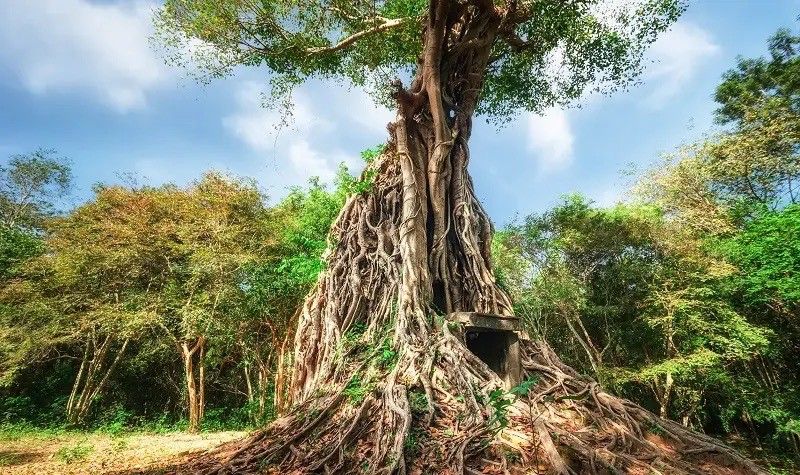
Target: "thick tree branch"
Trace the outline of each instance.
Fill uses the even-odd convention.
[[[306,53],[310,55],[335,52],[344,49],[358,41],[358,40],[367,36],[386,31],[403,25],[410,18],[399,18],[395,19],[382,19],[382,23],[370,28],[355,33],[343,39],[334,45],[325,47],[306,48]]]

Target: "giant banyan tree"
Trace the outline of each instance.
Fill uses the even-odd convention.
[[[577,100],[587,91],[611,92],[632,84],[640,73],[646,48],[680,16],[685,6],[678,0],[613,1],[562,0],[168,0],[157,16],[158,36],[174,50],[179,61],[187,54],[210,75],[225,75],[238,65],[261,66],[269,70],[274,104],[285,105],[293,87],[310,78],[338,78],[373,91],[376,98],[397,108],[382,154],[367,166],[368,189],[350,197],[331,229],[325,269],[307,298],[297,321],[291,374],[286,390],[291,406],[286,415],[252,436],[180,465],[175,471],[187,473],[618,473],[651,474],[706,473],[765,473],[727,446],[603,391],[597,383],[565,366],[544,341],[535,341],[514,327],[514,338],[483,338],[479,349],[472,340],[481,334],[466,332],[470,315],[505,324],[513,322],[511,300],[494,280],[490,255],[492,224],[475,195],[468,169],[473,118],[481,114],[495,122]],[[510,378],[496,362],[512,353],[517,373]]]

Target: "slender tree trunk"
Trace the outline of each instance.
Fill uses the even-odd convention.
[[[263,363],[259,365],[258,372],[258,404],[257,419],[260,423],[263,421],[266,414],[267,400],[271,378],[271,372],[269,366]]]
[[[665,419],[669,417],[669,406],[671,399],[673,385],[674,383],[672,374],[668,372],[664,378],[663,384],[658,376],[654,377],[653,383],[654,390],[659,406],[659,416]]]
[[[243,369],[247,390],[247,394],[248,402],[251,403],[255,400],[254,394],[253,387],[250,374],[250,363],[245,362]]]
[[[114,343],[113,338],[109,335],[105,336],[99,346],[95,333],[91,331],[89,339],[86,344],[81,364],[68,399],[66,409],[67,421],[69,425],[76,426],[83,424],[90,411],[95,400],[100,396],[108,381],[125,352],[130,340],[125,339],[118,349],[110,365],[106,366],[107,357]]]
[[[600,381],[600,368],[602,364],[602,355],[597,349],[582,322],[578,313],[569,308],[562,309],[561,315],[574,337],[578,342],[586,354],[594,375]],[[576,321],[581,330],[580,334],[573,321]]]
[[[86,342],[85,348],[80,367],[75,380],[67,404],[66,409],[67,421],[69,425],[77,425],[77,409],[76,404],[79,391],[83,383],[83,378],[89,364],[89,355],[90,343]]]
[[[204,364],[203,359],[205,348],[205,338],[201,336],[196,338],[193,342],[185,341],[180,343],[184,365],[188,415],[188,431],[194,433],[198,431],[201,425],[203,417],[205,403],[204,378]]]

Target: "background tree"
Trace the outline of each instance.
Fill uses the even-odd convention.
[[[160,329],[160,336],[173,343],[182,361],[190,430],[198,430],[204,412],[206,352],[221,330],[218,321],[244,297],[236,274],[259,259],[270,240],[262,221],[265,215],[264,199],[252,183],[233,180],[214,174],[209,174],[186,190],[170,185],[154,188],[98,187],[94,200],[81,206],[53,225],[45,244],[48,251],[26,267],[25,274],[4,289],[9,328],[20,329],[18,341],[29,341],[31,346],[45,352],[71,344],[83,347],[81,361],[67,405],[67,418],[74,424],[82,423],[132,340],[152,336],[147,330]],[[32,327],[54,333],[47,340],[34,342],[24,333]]]
[[[768,41],[769,58],[737,58],[737,66],[723,74],[723,82],[717,87],[714,98],[720,105],[717,111],[717,120],[721,123],[738,123],[744,119],[747,111],[758,105],[766,102],[793,110],[796,115],[800,110],[800,48],[800,36],[793,35],[789,28],[781,28]]]
[[[40,149],[31,153],[12,156],[5,166],[0,167],[0,223],[7,228],[41,229],[44,219],[53,214],[58,200],[66,195],[70,190],[72,179],[71,171],[66,159],[57,156],[54,150]]]
[[[31,153],[11,156],[6,164],[0,167],[0,283],[6,288],[30,260],[42,254],[45,249],[42,238],[46,219],[52,216],[56,208],[56,201],[67,193],[71,186],[71,171],[65,159],[56,156],[54,151],[41,149]],[[27,364],[43,355],[42,350],[48,345],[38,345],[29,337],[34,335],[42,341],[51,341],[58,332],[55,325],[38,325],[34,316],[22,317],[24,311],[17,314],[4,307],[0,317],[0,386],[8,385],[16,373]],[[24,301],[21,308],[28,304]],[[29,289],[24,292],[29,295]]]
[[[355,181],[340,167],[334,191],[329,191],[314,178],[307,189],[295,188],[270,212],[269,226],[278,240],[271,252],[271,257],[263,262],[254,263],[251,269],[246,270],[242,284],[245,289],[244,310],[249,316],[236,334],[236,339],[243,351],[243,369],[246,379],[248,399],[254,406],[256,421],[264,422],[269,395],[272,390],[274,411],[282,412],[287,408],[287,374],[291,361],[291,345],[298,312],[302,305],[303,300],[324,267],[321,257],[326,248],[329,229],[344,203],[348,190]],[[251,380],[251,368],[255,368],[255,385]]]
[[[665,469],[692,471],[694,451],[665,451],[643,437],[644,428],[668,423],[595,389],[594,383],[563,367],[545,343],[523,343],[526,373],[542,380],[530,397],[517,399],[523,413],[540,415],[538,430],[515,420],[513,429],[524,434],[521,442],[497,437],[496,421],[512,421],[498,415],[489,392],[502,381],[445,326],[436,325],[434,316],[459,310],[511,314],[511,301],[496,283],[490,261],[491,223],[475,197],[467,170],[473,115],[481,113],[500,121],[520,111],[540,111],[554,104],[565,105],[588,89],[612,90],[629,85],[641,70],[641,58],[647,46],[682,13],[683,4],[670,0],[651,0],[623,6],[586,1],[482,2],[447,0],[424,2],[388,1],[377,3],[318,1],[309,3],[169,0],[158,14],[159,35],[180,54],[189,51],[210,76],[226,75],[239,65],[265,66],[271,73],[274,95],[285,103],[292,88],[310,77],[339,78],[370,86],[397,107],[397,119],[389,125],[389,140],[361,177],[369,184],[347,201],[332,228],[326,267],[306,301],[297,325],[290,395],[296,409],[281,423],[243,442],[220,470],[255,471],[262,462],[279,461],[282,469],[393,472],[433,467],[442,472],[486,471],[493,463],[509,464],[500,445],[520,454],[518,465],[530,465],[529,453],[536,453],[556,471],[570,471],[557,447],[569,452],[574,471],[602,464],[624,470],[657,458]],[[676,445],[713,447],[744,471],[759,471],[732,451],[676,425],[668,429]],[[595,456],[598,444],[610,437],[628,439],[636,433],[637,455],[608,458]],[[220,462],[209,456],[187,470],[217,469]],[[565,397],[574,402],[569,409],[555,402]],[[421,441],[412,449],[407,446],[410,438]],[[405,85],[394,76],[412,77]],[[565,426],[567,418],[582,428]]]
[[[522,225],[510,227],[496,245],[521,258],[526,279],[515,281],[511,288],[519,315],[528,321],[529,328],[547,340],[579,370],[589,372],[617,392],[658,410],[661,417],[679,420],[686,425],[698,416],[701,402],[709,391],[731,391],[725,384],[735,378],[736,368],[766,354],[771,332],[754,325],[734,310],[722,282],[733,270],[730,265],[703,251],[702,243],[690,234],[666,221],[655,207],[644,205],[621,205],[606,209],[596,209],[579,196],[574,196],[542,216],[529,216]]]
[[[780,30],[770,41],[773,61],[741,59],[738,72],[728,72],[716,95],[722,106],[718,112],[720,119],[731,121],[731,129],[682,150],[644,176],[639,188],[641,196],[665,210],[670,218],[702,238],[706,251],[726,260],[735,270],[724,280],[732,307],[752,323],[770,328],[773,332],[768,353],[745,365],[730,398],[719,405],[726,408],[719,417],[727,424],[736,419],[744,421],[753,435],[771,434],[783,441],[790,441],[796,454],[800,453],[800,434],[797,430],[800,407],[796,390],[796,358],[798,335],[794,317],[790,316],[797,304],[792,289],[797,285],[797,274],[791,270],[797,257],[793,245],[796,228],[794,224],[799,167],[797,89],[790,72],[797,64],[795,47],[797,42],[786,30]]]
[[[203,359],[194,356],[195,408],[202,400],[212,413],[204,429],[236,428],[273,419],[281,401],[274,389],[288,360],[291,338],[286,337],[306,293],[323,266],[320,257],[325,248],[328,231],[348,191],[358,182],[341,170],[337,189],[329,190],[315,180],[307,189],[297,188],[271,209],[251,182],[235,180],[211,173],[193,186],[128,187],[96,186],[94,198],[60,218],[48,219],[46,233],[16,232],[33,241],[34,254],[10,266],[0,292],[0,355],[0,420],[52,425],[108,426],[118,430],[134,424],[186,424],[188,392],[181,336],[195,328],[204,331]],[[218,298],[214,314],[207,313],[209,293]],[[188,306],[183,299],[189,294],[195,295]]]

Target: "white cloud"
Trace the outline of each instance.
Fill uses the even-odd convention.
[[[288,122],[283,120],[281,111],[263,107],[264,89],[260,84],[253,81],[246,81],[237,89],[235,100],[237,107],[236,111],[222,119],[223,126],[253,149],[260,151],[265,151],[275,149],[276,141],[286,135],[293,137],[304,137],[312,133],[321,133],[330,131],[334,126],[331,122],[315,113],[312,109],[311,100],[301,91],[294,92],[293,101],[292,117]]]
[[[288,149],[288,156],[290,163],[294,166],[296,170],[306,172],[311,176],[317,176],[324,182],[329,182],[335,177],[335,168],[336,164],[324,158],[320,152],[311,148],[310,144],[305,140],[301,139],[291,144]]]
[[[262,86],[255,82],[245,82],[238,89],[236,95],[237,111],[222,119],[223,127],[256,152],[281,151],[280,156],[287,158],[293,169],[295,176],[304,180],[314,175],[326,182],[334,178],[338,165],[343,162],[351,169],[359,165],[358,159],[339,150],[326,147],[324,152],[318,149],[314,144],[320,136],[335,131],[334,123],[321,115],[321,110],[315,109],[311,100],[302,90],[294,91],[291,122],[284,123],[280,111],[264,108],[262,104],[263,92]]]
[[[718,53],[719,47],[708,32],[695,25],[684,22],[678,22],[668,31],[661,36],[653,45],[650,52],[655,62],[645,74],[645,79],[656,87],[647,99],[650,106],[656,108],[662,107],[685,86],[690,82],[698,70],[708,58]]]
[[[553,108],[548,110],[541,116],[531,114],[528,118],[528,149],[535,154],[540,171],[546,173],[566,169],[574,160],[573,151],[574,137],[567,114],[563,109]]]
[[[91,93],[104,103],[121,113],[146,106],[148,92],[162,84],[168,75],[166,68],[151,49],[148,40],[151,29],[151,15],[155,4],[142,1],[135,1],[116,4],[98,4],[83,0],[5,0],[0,18],[0,63],[16,77],[29,92],[36,94],[63,93],[78,91]]]
[[[358,124],[362,126],[370,132],[378,134],[387,135],[386,125],[395,118],[394,112],[376,103],[367,93],[362,90],[354,90],[342,95],[340,102],[347,106],[351,112],[350,117]]]

